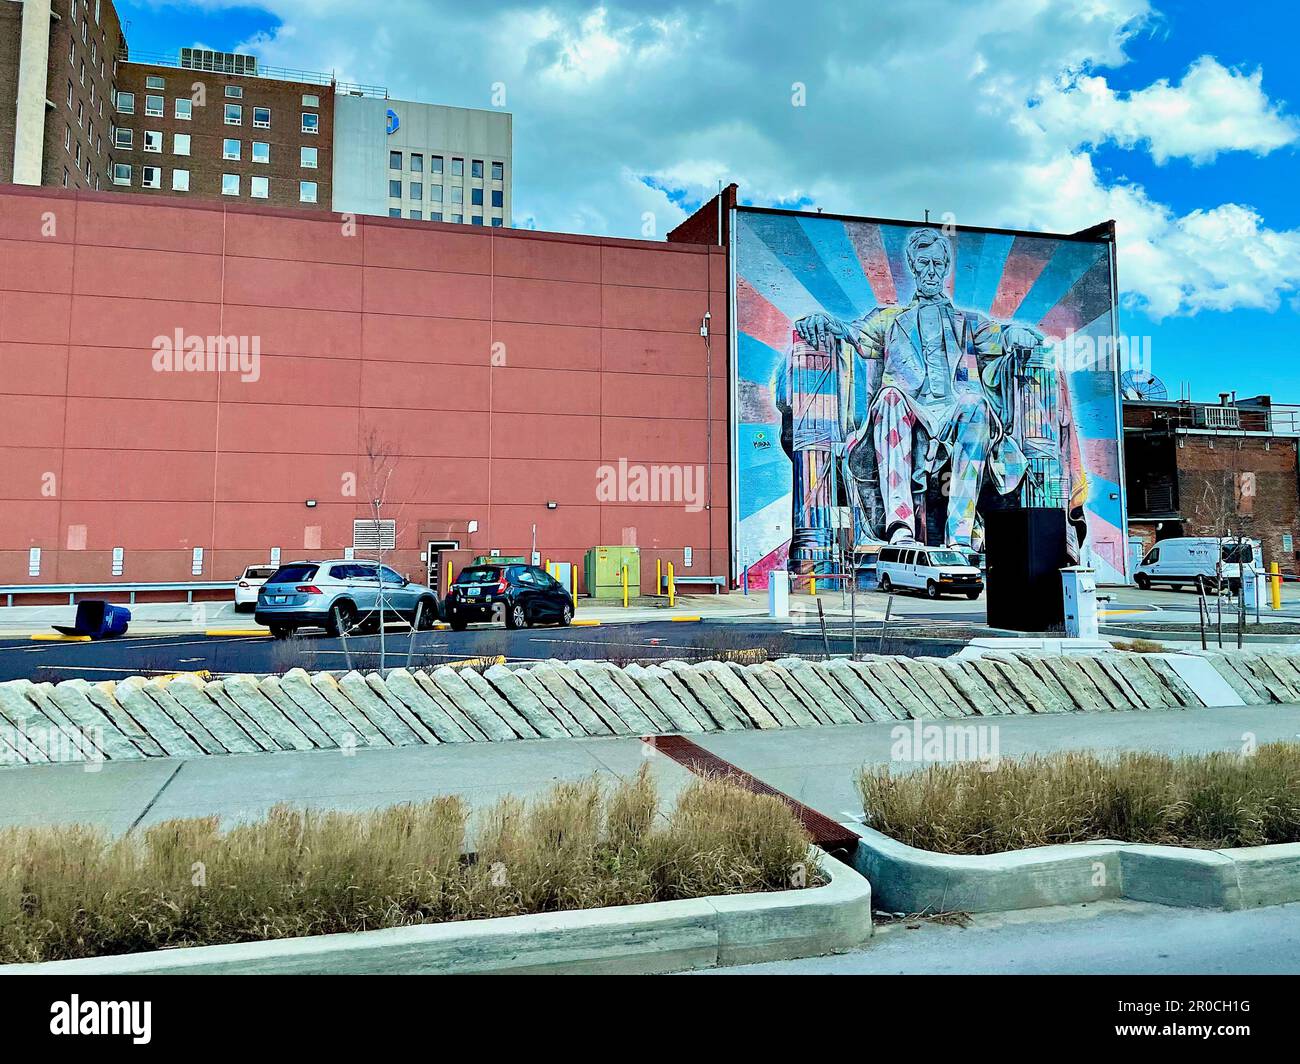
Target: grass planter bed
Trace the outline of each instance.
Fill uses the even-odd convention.
[[[86,829],[15,829],[0,835],[0,953],[8,971],[119,972],[131,971],[392,972],[544,970],[658,970],[843,948],[870,935],[869,887],[849,869],[823,870],[802,828],[782,803],[717,780],[688,785],[666,816],[647,771],[607,792],[594,780],[561,784],[532,805],[504,799],[479,818],[475,859],[465,859],[469,810],[456,798],[362,814],[313,813],[281,808],[262,821],[220,832],[214,819],[168,822],[135,837],[111,842]]]
[[[895,911],[993,911],[1122,897],[1165,904],[1238,909],[1300,900],[1300,744],[1279,743],[1260,747],[1255,755],[1214,754],[1174,758],[1129,753],[1110,759],[1075,753],[1001,763],[990,772],[973,763],[932,766],[908,776],[893,776],[886,770],[865,770],[858,779],[867,818],[855,865],[872,883],[878,907]]]

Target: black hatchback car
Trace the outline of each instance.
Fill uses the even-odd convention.
[[[463,630],[470,622],[503,620],[507,628],[516,629],[538,623],[570,624],[574,614],[574,602],[568,590],[540,567],[512,564],[508,565],[478,565],[465,568],[455,578],[444,601],[444,615],[452,630]]]

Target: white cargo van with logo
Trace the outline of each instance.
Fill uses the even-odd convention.
[[[1197,537],[1182,537],[1161,540],[1148,552],[1134,572],[1134,582],[1144,590],[1158,584],[1170,586],[1174,591],[1184,586],[1195,588],[1200,581],[1208,590],[1215,590],[1220,576],[1233,592],[1237,592],[1243,568],[1247,582],[1262,572],[1262,559],[1258,541],[1243,539],[1239,553],[1237,541],[1231,538]]]
[[[882,547],[877,558],[878,589],[887,593],[901,589],[924,591],[928,597],[935,599],[946,593],[964,594],[971,599],[977,598],[984,587],[980,571],[970,564],[967,557],[956,549],[911,545]]]

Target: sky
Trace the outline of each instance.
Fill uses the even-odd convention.
[[[514,225],[550,230],[659,239],[725,182],[736,181],[746,204],[898,218],[951,215],[957,223],[1071,232],[1111,218],[1117,221],[1122,335],[1151,352],[1151,368],[1175,399],[1186,384],[1198,401],[1229,391],[1300,404],[1300,65],[1294,61],[1300,6],[1288,0],[1238,0],[1229,7],[1204,0],[873,0],[779,4],[766,0],[543,0],[539,2],[396,0],[360,5],[351,0],[118,0],[131,51],[174,53],[185,44],[255,53],[263,64],[335,73],[343,81],[385,85],[393,97],[488,109],[502,88],[514,121]]]

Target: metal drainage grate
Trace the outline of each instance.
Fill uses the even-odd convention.
[[[782,800],[794,813],[812,837],[814,844],[842,862],[850,865],[859,840],[858,835],[825,815],[776,789],[754,776],[680,735],[642,736],[643,741],[697,775],[704,777],[725,778],[754,793],[772,795]]]

